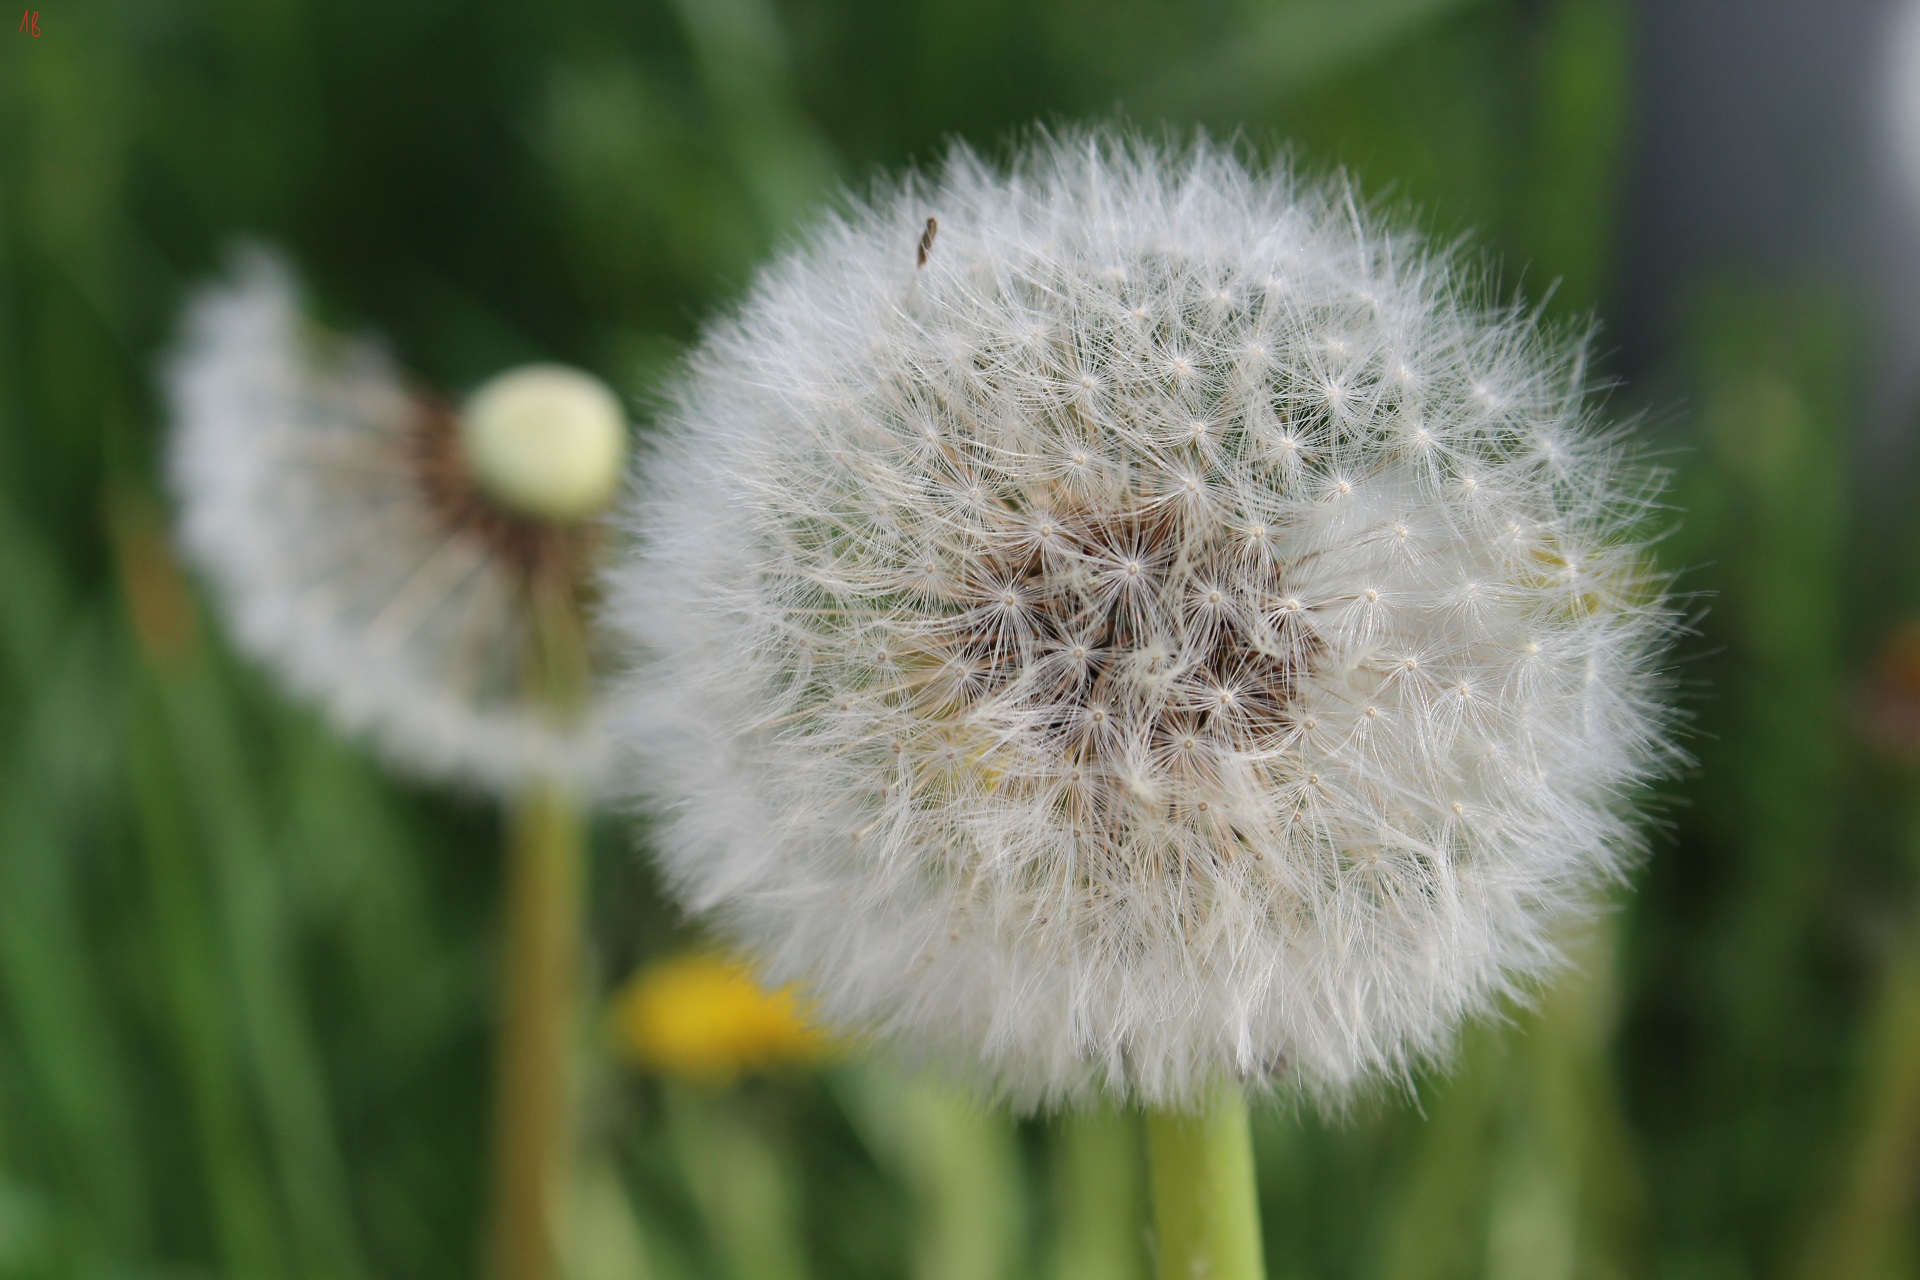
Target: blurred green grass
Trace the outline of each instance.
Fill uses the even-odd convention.
[[[44,11],[37,41],[0,26],[0,1131],[0,1277],[455,1277],[476,1269],[498,886],[496,817],[483,806],[394,784],[234,657],[166,556],[155,379],[183,294],[241,234],[285,245],[335,322],[383,331],[405,361],[454,388],[532,356],[580,362],[645,401],[687,340],[814,203],[960,137],[990,149],[1032,121],[1116,115],[1280,142],[1505,262],[1502,278],[1573,324],[1612,296],[1635,81],[1622,0],[1210,0],[1173,10],[1139,0],[845,0],[397,4],[120,2]],[[1920,1055],[1904,1020],[1919,929],[1911,775],[1867,760],[1849,716],[1861,672],[1894,622],[1920,609],[1920,538],[1854,518],[1851,429],[1865,343],[1844,298],[1756,279],[1687,303],[1683,342],[1616,406],[1649,405],[1685,511],[1665,554],[1705,610],[1681,664],[1701,767],[1673,789],[1641,884],[1578,945],[1588,967],[1503,1025],[1474,1030],[1458,1067],[1329,1120],[1284,1106],[1261,1113],[1257,1136],[1274,1277],[1896,1276],[1911,1258],[1913,1132],[1899,1087]],[[594,1054],[570,1272],[579,1277],[1068,1277],[1091,1195],[1129,1197],[1125,1128],[970,1114],[862,1066],[755,1081],[719,1095],[637,1075]],[[688,939],[616,822],[596,831],[594,962],[602,984]],[[1145,1262],[1135,1234],[1106,1274]]]

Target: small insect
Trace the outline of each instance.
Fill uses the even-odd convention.
[[[918,243],[916,259],[916,267],[924,267],[927,261],[938,231],[938,225],[937,218],[929,216],[926,222],[925,228],[920,237]]]

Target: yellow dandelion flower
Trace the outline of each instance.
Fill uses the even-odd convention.
[[[739,961],[706,952],[673,957],[647,966],[631,977],[615,998],[611,1016],[617,1043],[623,1054],[638,1065],[700,1083],[727,1084],[745,1072],[821,1060],[833,1052],[834,1040],[812,1024],[810,1006],[790,987],[768,993]]]

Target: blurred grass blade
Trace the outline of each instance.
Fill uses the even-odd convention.
[[[1480,1025],[1467,1032],[1455,1070],[1426,1088],[1426,1121],[1415,1132],[1411,1161],[1396,1197],[1381,1214],[1380,1255],[1371,1272],[1380,1280],[1439,1280],[1482,1273],[1484,1197],[1490,1171],[1494,1124],[1509,1071],[1509,1052],[1500,1028]]]
[[[1110,1107],[1071,1111],[1057,1118],[1049,1128],[1053,1189],[1053,1230],[1048,1273],[1056,1280],[1139,1280],[1147,1273],[1147,1219],[1141,1127],[1137,1115]]]
[[[646,1234],[637,1219],[632,1204],[615,1165],[608,1159],[584,1162],[575,1174],[567,1227],[562,1233],[563,1252],[560,1273],[564,1280],[667,1280],[670,1273],[648,1254]]]
[[[0,580],[6,583],[6,607],[0,610],[0,657],[5,663],[6,688],[25,691],[42,678],[53,662],[55,648],[71,618],[72,604],[60,574],[51,545],[17,513],[4,494],[0,492]]]
[[[811,125],[793,82],[791,61],[778,12],[765,0],[673,0],[673,5],[694,52],[704,88],[723,125],[727,144],[753,197],[767,239],[788,228],[801,211],[821,195],[832,177],[832,162],[824,140]]]
[[[1546,275],[1533,283],[1536,291],[1557,279],[1555,305],[1562,314],[1581,314],[1603,302],[1620,207],[1621,179],[1631,123],[1631,13],[1625,0],[1558,0],[1543,16],[1533,74],[1535,80],[1529,176],[1522,195],[1522,223],[1516,230],[1520,249],[1532,259],[1525,265]]]
[[[213,930],[198,963],[224,972],[211,989],[230,991],[240,1034],[230,1048],[237,1060],[217,1070],[240,1072],[249,1085],[222,1107],[256,1098],[285,1211],[290,1274],[332,1278],[364,1275],[341,1156],[317,1049],[292,970],[290,946],[300,932],[285,894],[285,874],[268,833],[258,770],[248,768],[235,706],[204,652],[176,620],[192,616],[186,589],[166,550],[166,534],[142,499],[122,492],[114,510],[115,537],[129,611],[151,679],[152,717],[145,726],[159,752],[183,768],[169,768],[172,810],[184,796],[188,807],[148,827],[184,885],[203,885],[208,904],[193,907],[198,930]]]
[[[791,1170],[789,1153],[775,1146],[728,1100],[684,1085],[668,1084],[663,1087],[668,1138],[700,1214],[719,1275],[727,1280],[806,1280],[810,1269],[801,1229],[800,1194]]]
[[[911,1209],[914,1280],[1008,1280],[1022,1272],[1026,1223],[1022,1208],[1026,1198],[1012,1121],[929,1081],[905,1081],[877,1070],[837,1073],[837,1096],[878,1161],[903,1184]]]
[[[1609,1053],[1615,1020],[1613,989],[1614,928],[1608,920],[1569,949],[1574,963],[1542,998],[1538,1011],[1517,1016],[1512,1025],[1486,1025],[1469,1030],[1460,1063],[1452,1075],[1427,1087],[1429,1117],[1413,1132],[1416,1156],[1397,1205],[1382,1216],[1386,1245],[1375,1272],[1383,1280],[1439,1280],[1472,1274],[1492,1280],[1560,1280],[1641,1273],[1640,1177],[1631,1132],[1610,1066]]]
[[[1824,931],[1841,861],[1841,820],[1850,781],[1841,762],[1842,638],[1850,569],[1845,479],[1858,345],[1846,312],[1830,297],[1730,283],[1702,296],[1692,308],[1690,348],[1700,427],[1699,455],[1677,485],[1676,503],[1687,512],[1672,560],[1712,566],[1711,635],[1725,650],[1710,657],[1714,699],[1698,742],[1697,805],[1680,816],[1695,852],[1690,863],[1659,863],[1653,887],[1690,895],[1693,915],[1670,916],[1664,933],[1643,939],[1640,964],[1660,974],[1651,992],[1665,1018],[1685,1018],[1699,1040],[1688,1093],[1663,1085],[1659,1099],[1680,1135],[1661,1161],[1669,1186],[1650,1188],[1653,1199],[1689,1216],[1682,1229],[1710,1256],[1741,1239],[1761,1257],[1789,1257],[1798,1225],[1784,1207],[1808,1203],[1832,1152],[1831,1106],[1844,1008],[1818,985]]]
[[[1884,972],[1857,1069],[1850,1149],[1834,1196],[1816,1221],[1799,1263],[1799,1280],[1867,1280],[1915,1274],[1920,1261],[1920,1234],[1916,1230],[1914,1204],[1920,1181],[1915,1151],[1920,1151],[1920,925],[1912,920]],[[1915,864],[1920,866],[1920,802],[1907,815],[1907,838]]]
[[[65,643],[29,683],[24,714],[10,724],[0,767],[0,1005],[5,1011],[10,1067],[25,1072],[40,1103],[0,1145],[16,1175],[38,1165],[52,1198],[65,1266],[77,1272],[138,1259],[149,1245],[149,1212],[121,1027],[110,1016],[104,968],[83,911],[98,819],[88,808],[109,766],[112,682],[98,616],[64,619]]]
[[[1513,1028],[1508,1085],[1503,1091],[1490,1194],[1486,1275],[1489,1280],[1570,1280],[1585,1277],[1642,1274],[1639,1176],[1630,1130],[1609,1064],[1614,1022],[1615,921],[1608,919],[1570,949],[1575,962],[1542,998],[1539,1012]]]
[[[1228,97],[1270,105],[1333,78],[1452,11],[1482,4],[1487,0],[1251,0],[1241,6],[1231,39],[1221,42],[1210,58],[1180,60],[1162,79],[1149,98],[1178,111],[1190,111],[1200,102]]]
[[[197,1140],[195,1145],[222,1268],[229,1274],[269,1280],[289,1275],[281,1247],[267,1161],[248,1120],[242,1054],[229,1017],[231,994],[217,956],[210,898],[198,852],[200,841],[184,800],[186,788],[176,766],[181,757],[168,727],[163,694],[150,673],[137,669],[125,705],[129,773],[158,950],[157,960],[169,1001],[167,1037],[187,1089]]]

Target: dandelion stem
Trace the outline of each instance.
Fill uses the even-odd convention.
[[[1214,1094],[1203,1111],[1150,1110],[1146,1116],[1157,1248],[1159,1280],[1262,1280],[1264,1272],[1251,1141],[1246,1103],[1237,1088],[1223,1087]]]
[[[494,1186],[493,1259],[495,1280],[546,1280],[554,1271],[569,1129],[568,1048],[573,1029],[575,973],[579,956],[578,927],[582,826],[577,805],[559,787],[531,787],[516,805],[510,820],[503,1020],[498,1049]]]
[[[494,1280],[550,1280],[557,1268],[571,1134],[569,1049],[573,1037],[581,956],[580,923],[585,827],[578,798],[555,781],[536,781],[525,788],[509,815],[502,1020],[497,1049],[491,1260]],[[535,594],[537,641],[529,679],[557,714],[569,714],[577,707],[584,683],[585,653],[570,600],[549,592]]]

